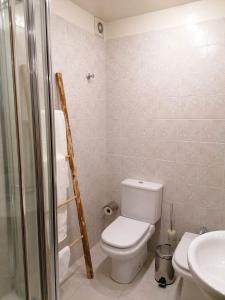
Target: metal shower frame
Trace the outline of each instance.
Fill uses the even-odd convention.
[[[58,251],[57,228],[57,213],[56,174],[55,151],[54,113],[52,82],[50,31],[50,0],[40,0],[41,8],[42,29],[44,33],[44,37],[42,41],[44,64],[45,83],[46,99],[45,108],[49,117],[46,123],[48,144],[49,190],[50,199],[48,199],[49,203],[49,234],[50,244],[47,252],[46,214],[45,213],[43,167],[42,169],[43,160],[41,144],[41,130],[40,103],[38,87],[37,55],[36,51],[37,47],[35,33],[35,20],[34,16],[35,0],[24,0],[25,16],[26,20],[25,24],[26,38],[28,53],[30,79],[31,99],[32,121],[33,125],[35,169],[36,176],[37,203],[38,235],[40,269],[41,291],[41,296],[43,300],[48,300],[59,299],[58,288],[58,270],[57,255]],[[26,295],[27,300],[31,300],[29,289],[29,282],[27,266],[26,236],[27,238],[25,205],[23,191],[24,172],[21,157],[22,148],[21,146],[20,125],[21,121],[18,111],[19,105],[16,90],[16,59],[15,36],[15,26],[13,17],[14,11],[14,0],[8,0],[9,19],[10,27],[12,65],[14,81],[14,90],[15,106],[16,110],[17,136],[19,167],[20,184],[22,228],[23,240],[24,264]]]

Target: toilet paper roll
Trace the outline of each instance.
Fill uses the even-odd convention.
[[[104,214],[108,216],[111,216],[113,213],[113,211],[111,207],[106,206],[105,208],[104,206]]]
[[[115,202],[113,201],[111,202],[105,206],[104,206],[103,210],[104,208],[104,213],[106,216],[110,216],[114,214],[118,209],[118,204]]]

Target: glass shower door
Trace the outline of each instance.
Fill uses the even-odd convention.
[[[53,116],[51,102],[50,70],[47,43],[47,1],[37,0],[0,0],[0,165],[1,169],[0,182],[0,299],[6,300],[23,299],[56,299],[57,295],[56,288],[56,255],[57,247],[56,232],[56,217],[54,179],[54,163]]]
[[[17,142],[17,137],[16,110],[14,100],[15,97],[11,59],[10,30],[9,24],[8,5],[6,1],[1,1],[0,20],[0,110],[0,165],[1,169],[0,182],[0,238],[0,299],[17,299],[26,297],[26,280],[24,271],[25,257],[23,242],[24,235],[22,221],[23,209],[21,201],[22,198],[19,190],[20,182],[20,176],[19,150]]]

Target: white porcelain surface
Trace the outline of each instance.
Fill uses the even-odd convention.
[[[152,191],[158,191],[162,189],[162,184],[151,182],[141,180],[131,179],[126,179],[122,181],[122,185],[123,185],[136,188],[139,189],[147,190]]]
[[[103,250],[106,254],[112,258],[115,258],[119,260],[126,260],[135,256],[141,247],[143,247],[144,244],[147,244],[148,241],[152,236],[155,232],[155,226],[153,225],[151,225],[149,229],[140,240],[139,242],[132,247],[121,249],[123,248],[119,248],[111,246],[107,244],[101,239],[100,244]]]
[[[102,234],[102,238],[103,242],[111,246],[118,248],[128,248],[133,246],[137,243],[139,242],[149,229],[150,225],[149,223],[139,221],[121,216],[120,216],[114,221],[104,230]]]
[[[190,270],[194,279],[199,286],[211,299],[216,300],[220,300],[225,299],[225,231],[215,231],[207,233],[196,238],[191,244],[188,251],[188,261]]]
[[[117,282],[122,283],[128,283],[132,281],[141,269],[147,258],[147,241],[151,238],[155,231],[155,226],[151,225],[147,231],[137,243],[131,247],[125,248],[119,248],[111,246],[105,243],[101,240],[100,244],[103,251],[110,257],[111,265],[111,275],[110,273],[111,278]],[[128,228],[128,232],[131,230]]]
[[[189,247],[192,242],[192,241],[199,235],[188,232],[186,232],[182,237],[177,247],[173,256],[173,266],[177,275],[179,275],[182,279],[182,283],[180,286],[180,294],[178,298],[178,300],[209,300],[206,296],[202,291],[196,284],[195,281],[190,272],[188,264],[188,251]]]
[[[177,247],[173,257],[173,263],[174,263],[180,268],[185,271],[189,272],[188,261],[187,259],[188,255],[188,249],[191,243],[191,242],[199,235],[187,232],[182,236],[182,237]]]
[[[159,220],[161,216],[162,192],[163,184],[156,183],[140,180],[131,179],[127,179],[122,182],[122,191],[121,212],[122,216],[149,223],[154,225]]]
[[[161,215],[162,191],[162,185],[159,184],[132,179],[127,179],[122,182],[122,199],[121,212],[122,216],[120,216],[102,232],[101,246],[104,252],[110,257],[112,266],[111,271],[111,278],[120,283],[130,283],[141,269],[147,258],[147,242],[155,232],[155,228],[154,224],[160,219]]]

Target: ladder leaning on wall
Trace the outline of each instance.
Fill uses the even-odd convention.
[[[80,241],[82,241],[84,256],[86,266],[87,278],[92,279],[94,276],[91,257],[88,237],[86,224],[84,214],[79,184],[77,173],[77,167],[76,163],[71,130],[70,126],[65,94],[63,80],[61,73],[55,73],[56,82],[59,92],[61,107],[64,115],[66,128],[67,146],[67,153],[68,151],[67,159],[68,159],[71,172],[74,196],[60,204],[57,208],[68,205],[72,201],[74,200],[76,205],[78,217],[81,236],[72,242],[69,246],[73,246]]]

